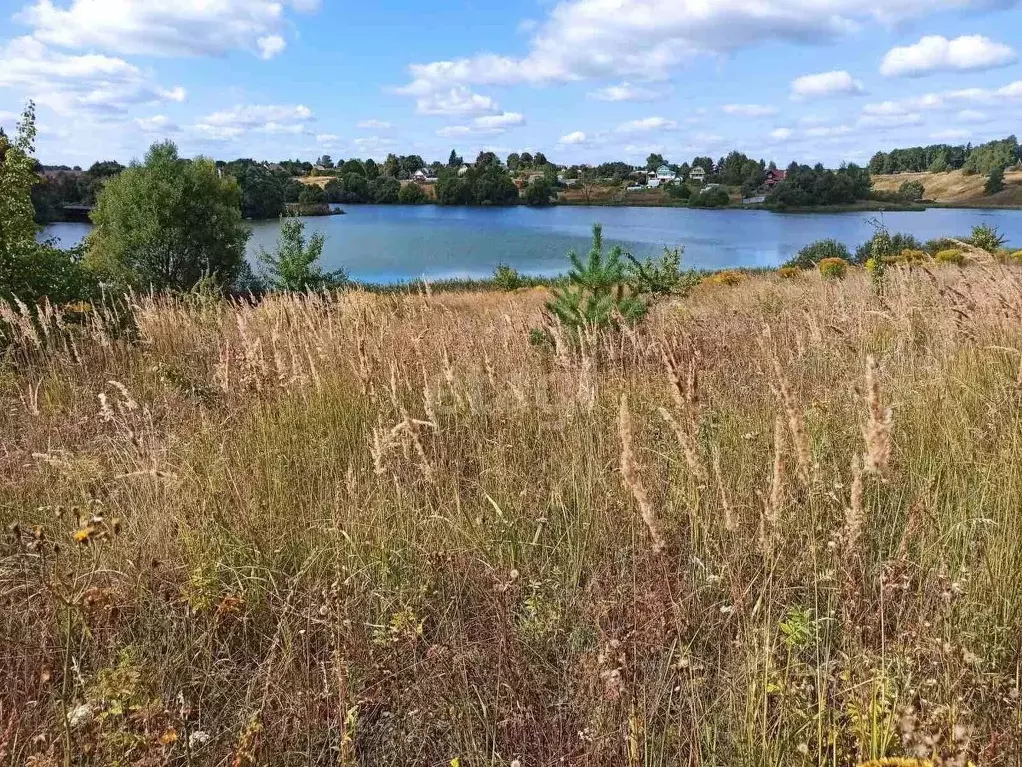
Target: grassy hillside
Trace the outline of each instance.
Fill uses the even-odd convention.
[[[966,175],[960,170],[943,173],[907,173],[873,176],[873,187],[880,191],[897,191],[904,182],[911,181],[919,181],[924,185],[926,198],[941,203],[965,206],[990,207],[1022,207],[1022,169],[1009,169],[1005,175],[1005,189],[994,195],[987,196],[984,191],[986,175]]]
[[[940,764],[1009,767],[1022,763],[1019,672],[1022,662],[1022,271],[977,265],[924,272],[890,267],[882,298],[860,270],[839,282],[767,276],[701,285],[685,302],[660,306],[641,328],[619,335],[590,335],[574,344],[554,325],[554,346],[532,345],[529,330],[542,325],[545,292],[272,298],[255,307],[194,296],[185,301],[141,297],[117,317],[86,312],[86,324],[33,323],[5,309],[4,327],[12,337],[0,378],[0,765],[401,765],[486,767],[698,765],[728,767],[851,765],[888,754],[936,757]]]

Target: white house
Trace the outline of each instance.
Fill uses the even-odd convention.
[[[689,172],[689,180],[702,184],[705,180],[706,172],[704,168],[700,166],[696,166]]]
[[[412,179],[419,183],[431,184],[437,182],[437,177],[432,175],[432,173],[427,169],[421,169],[412,174]]]
[[[656,179],[661,183],[670,183],[676,180],[676,175],[667,165],[662,165],[656,172]]]
[[[655,175],[648,179],[647,184],[647,188],[654,189],[658,188],[661,184],[660,179]]]

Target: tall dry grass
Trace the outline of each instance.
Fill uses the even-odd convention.
[[[881,298],[859,274],[841,282],[756,278],[735,286],[704,286],[682,304],[660,306],[644,327],[614,336],[553,334],[554,348],[531,347],[528,330],[540,323],[544,293],[273,298],[257,306],[137,297],[118,317],[86,312],[80,325],[47,311],[41,324],[7,309],[0,487],[0,764],[21,765],[701,765],[848,765],[885,756],[919,756],[944,765],[1018,765],[1022,760],[1019,682],[1022,653],[1022,293],[1017,270],[973,267],[933,272],[892,270]]]

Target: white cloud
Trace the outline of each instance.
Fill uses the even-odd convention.
[[[560,138],[558,143],[562,145],[580,145],[585,143],[587,139],[586,133],[579,131],[575,131]]]
[[[357,123],[357,127],[361,129],[378,130],[389,130],[394,126],[389,122],[373,119],[368,120],[364,120]]]
[[[902,115],[925,111],[950,110],[961,109],[966,106],[1002,106],[1007,102],[1022,100],[1022,79],[997,88],[973,88],[929,93],[898,100],[891,100],[864,106],[862,114],[879,116],[888,115]]]
[[[843,70],[807,75],[798,78],[791,83],[792,96],[793,100],[813,100],[844,95],[856,95],[864,93],[864,89],[861,83],[853,78],[848,72]]]
[[[419,114],[428,115],[475,115],[499,112],[499,106],[492,98],[470,91],[467,87],[457,86],[446,90],[434,92],[427,92],[417,98],[417,110]],[[407,92],[403,88],[401,92]]]
[[[89,112],[99,114],[125,111],[131,106],[168,101],[183,101],[186,94],[181,87],[167,89],[160,86],[145,72],[124,60],[95,54],[77,56],[51,51],[32,37],[19,37],[0,46],[0,88],[11,88],[62,114]]]
[[[437,136],[449,138],[473,136],[494,136],[506,133],[509,128],[524,125],[526,120],[521,113],[505,112],[497,115],[486,115],[475,118],[470,124],[466,125],[447,126],[437,131]]]
[[[962,129],[947,129],[930,134],[931,139],[939,141],[953,141],[965,139],[971,135],[970,131]]]
[[[923,121],[922,115],[918,113],[908,113],[906,114],[876,115],[863,115],[858,122],[859,127],[880,129],[901,127],[921,124]]]
[[[315,137],[316,143],[325,146],[331,146],[335,145],[340,141],[341,137],[335,134],[317,134]]]
[[[626,81],[616,85],[611,85],[589,93],[588,97],[594,100],[608,102],[648,102],[655,101],[663,97],[662,92],[646,87],[638,87]]]
[[[852,127],[841,125],[839,126],[820,126],[809,128],[804,131],[804,135],[809,138],[833,138],[847,135],[853,132]]]
[[[665,80],[673,69],[695,55],[720,54],[773,41],[799,43],[829,41],[861,31],[867,24],[891,25],[946,9],[981,8],[1007,0],[758,0],[754,3],[740,0],[560,0],[534,32],[526,55],[515,57],[489,52],[469,57],[410,65],[411,82],[405,89],[411,96],[461,85],[540,85],[604,78],[628,80]]]
[[[910,46],[895,47],[886,54],[880,68],[881,74],[888,77],[916,77],[944,71],[958,71],[985,70],[1013,63],[1017,58],[1015,51],[1010,47],[980,35],[961,36],[952,40],[935,35],[922,37],[919,42]]]
[[[722,111],[729,115],[750,118],[755,118],[775,115],[779,112],[777,108],[769,105],[751,104],[729,104],[722,107]]]
[[[193,130],[205,137],[217,140],[225,140],[237,138],[248,132],[297,135],[308,132],[308,123],[314,119],[314,113],[305,105],[239,105],[227,110],[220,111],[203,117],[193,126]]]
[[[136,118],[133,122],[138,129],[144,133],[149,134],[159,134],[166,135],[179,132],[180,128],[164,115],[155,115],[147,118]]]
[[[772,139],[781,141],[789,139],[793,135],[793,131],[788,128],[778,128],[771,131],[770,136]]]
[[[971,109],[960,110],[956,115],[956,119],[961,122],[983,122],[988,121],[989,118],[987,114],[977,110]]]
[[[379,156],[387,153],[396,147],[396,143],[393,139],[377,136],[355,138],[353,144],[359,151],[367,153],[371,156]]]
[[[286,42],[280,35],[270,35],[258,38],[257,43],[261,58],[265,60],[269,60],[283,51],[286,46]]]
[[[52,0],[39,0],[21,11],[16,18],[33,28],[32,36],[44,43],[68,48],[110,51],[118,54],[160,56],[218,55],[234,49],[248,50],[266,59],[278,54],[286,44],[280,33],[286,24],[285,7],[279,0],[218,0],[214,2],[199,0],[72,0],[67,4],[58,5]],[[311,11],[318,7],[318,0],[296,0],[288,4],[300,11]]]
[[[616,131],[620,133],[639,133],[669,130],[673,130],[677,128],[677,122],[661,117],[656,116],[647,118],[635,120],[623,123],[616,128]]]

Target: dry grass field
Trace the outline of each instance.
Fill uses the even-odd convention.
[[[926,199],[941,203],[965,206],[990,207],[1022,207],[1022,169],[1015,168],[1006,170],[1004,179],[1005,189],[993,195],[985,195],[984,188],[987,177],[979,174],[967,175],[959,170],[942,173],[904,173],[888,175],[873,175],[873,188],[879,191],[897,192],[903,183],[910,181],[918,181],[924,185]]]
[[[886,756],[916,757],[950,767],[1022,764],[1019,692],[1022,649],[1022,271],[1008,267],[890,268],[882,296],[858,269],[841,281],[760,277],[700,287],[686,300],[659,306],[642,327],[616,335],[586,334],[574,341],[555,327],[553,346],[532,346],[529,330],[542,324],[544,292],[272,298],[252,308],[209,299],[138,299],[118,316],[86,311],[84,324],[69,325],[53,316],[39,326],[6,312],[11,341],[0,374],[0,639],[0,765],[327,765],[709,767],[849,766]]]

